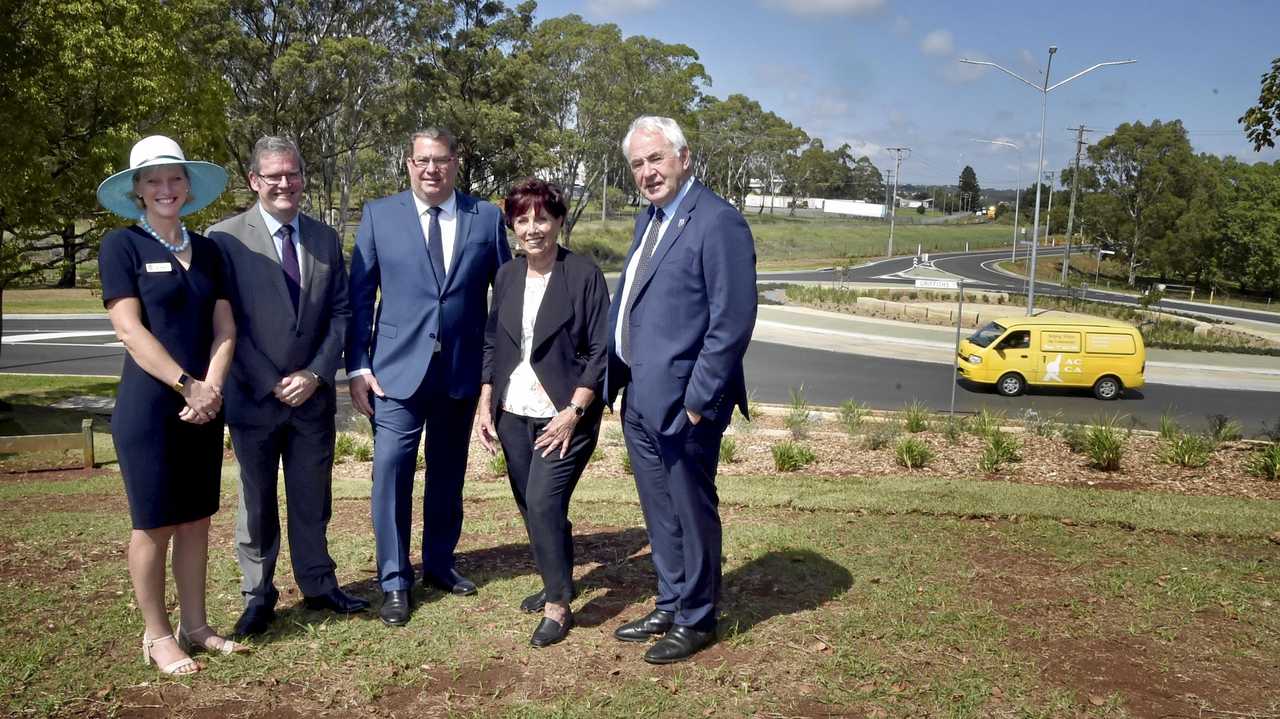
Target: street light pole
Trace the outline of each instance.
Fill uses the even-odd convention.
[[[1027,315],[1032,315],[1034,311],[1034,295],[1039,223],[1039,212],[1041,204],[1041,188],[1039,178],[1043,175],[1045,136],[1045,124],[1047,113],[1047,97],[1049,92],[1100,67],[1111,65],[1130,64],[1137,60],[1110,61],[1096,64],[1053,85],[1049,85],[1052,57],[1057,51],[1057,46],[1049,46],[1049,56],[1042,85],[1036,85],[1017,74],[995,63],[971,60],[963,58],[959,61],[963,63],[994,67],[1035,89],[1042,94],[1042,109],[1038,169],[1036,174],[1037,182],[1035,210],[1030,261],[1028,288]]]
[[[1016,253],[1018,238],[1018,226],[1020,207],[1021,172],[1022,160],[1022,154],[1021,147],[1011,141],[976,139],[972,141],[1011,147],[1018,151],[1017,184],[1015,190],[1015,212],[1013,230],[1013,249],[1011,257],[1011,261],[1016,261]]]

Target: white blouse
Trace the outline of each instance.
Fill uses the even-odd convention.
[[[550,273],[540,277],[526,276],[522,312],[521,339],[521,361],[511,373],[502,403],[504,411],[517,415],[535,418],[551,418],[558,413],[539,380],[530,362],[533,343],[534,327],[539,309],[551,277]]]

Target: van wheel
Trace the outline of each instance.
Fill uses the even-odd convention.
[[[996,384],[996,391],[1001,395],[1009,397],[1013,397],[1022,394],[1025,389],[1025,380],[1021,375],[1015,372],[1010,372],[1001,376]]]
[[[1120,381],[1116,377],[1110,376],[1103,376],[1097,380],[1093,386],[1093,392],[1096,398],[1102,400],[1113,400],[1118,398],[1122,395],[1123,388]]]

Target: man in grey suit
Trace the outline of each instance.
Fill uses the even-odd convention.
[[[334,229],[300,212],[306,169],[296,145],[285,138],[261,137],[254,148],[247,182],[260,199],[250,210],[213,226],[208,233],[227,257],[229,292],[237,324],[237,349],[224,393],[227,420],[240,469],[240,500],[236,530],[237,558],[243,574],[242,591],[247,607],[234,628],[238,635],[263,634],[270,625],[278,595],[273,579],[280,543],[276,472],[283,458],[290,549],[294,575],[308,608],[350,613],[366,610],[370,603],[339,590],[325,532],[331,515],[331,476],[335,439],[336,395],[334,385],[349,319],[347,272],[340,242]]]

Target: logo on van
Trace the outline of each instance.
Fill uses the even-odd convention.
[[[1064,365],[1064,358],[1063,354],[1059,353],[1045,365],[1043,380],[1045,382],[1064,382],[1061,373],[1074,374],[1083,374],[1083,359],[1074,357],[1066,359]]]

